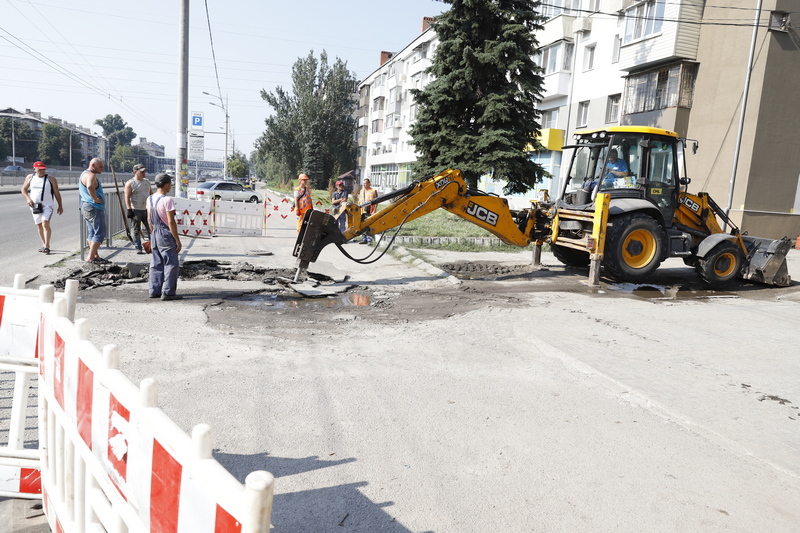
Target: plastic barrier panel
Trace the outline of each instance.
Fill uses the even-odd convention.
[[[183,198],[173,198],[176,209],[176,223],[179,234],[194,237],[208,237],[213,236],[213,220],[212,205],[208,202],[197,200],[191,200]]]
[[[39,303],[41,295],[39,291],[24,289],[24,282],[21,275],[16,275],[13,288],[0,287],[0,385],[4,392],[13,388],[10,407],[5,400],[0,408],[0,434],[7,434],[7,442],[0,442],[0,496],[19,498],[37,499],[41,497],[40,474],[40,453],[35,441],[25,448],[25,427],[36,427],[37,382],[35,378],[38,373],[39,363],[38,359],[37,332],[39,324]],[[52,296],[64,301],[65,306],[74,313],[75,298],[77,294],[77,282],[67,283],[68,296],[62,293]]]
[[[266,222],[266,203],[253,204],[240,202],[213,200],[215,234],[220,235],[263,236]]]
[[[113,345],[106,346],[101,353],[89,340],[89,323],[84,318],[71,323],[66,317],[66,303],[58,302],[41,304],[41,316],[36,343],[39,357],[39,422],[41,457],[41,486],[45,513],[53,531],[80,533],[87,531],[127,532],[269,532],[274,479],[267,471],[252,472],[243,486],[213,458],[210,428],[202,424],[194,427],[191,439],[157,406],[158,386],[154,380],[145,379],[138,388],[118,370],[119,349]]]

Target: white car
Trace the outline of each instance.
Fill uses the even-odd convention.
[[[252,203],[259,203],[261,199],[258,194],[251,189],[245,188],[238,183],[230,181],[206,181],[208,182],[199,183],[196,188],[190,188],[187,190],[189,199],[204,200],[212,200],[210,199],[240,201]]]

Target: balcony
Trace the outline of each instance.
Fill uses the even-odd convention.
[[[569,93],[571,77],[571,72],[567,71],[561,71],[550,74],[544,75],[543,100],[556,97],[567,96]]]

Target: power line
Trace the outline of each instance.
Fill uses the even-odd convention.
[[[204,0],[205,5],[206,17],[208,25],[209,38],[215,75],[219,96],[221,103],[222,101],[222,96],[217,65],[214,45],[209,12],[208,8],[208,4],[207,0]]]

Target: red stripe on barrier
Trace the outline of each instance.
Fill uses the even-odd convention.
[[[107,451],[109,460],[112,466],[123,480],[127,482],[127,466],[128,452],[127,454],[128,441],[127,437],[120,431],[123,419],[126,424],[130,422],[130,412],[115,398],[113,394],[110,394],[109,403],[109,410],[108,437],[109,442]],[[122,446],[126,450],[122,454]],[[122,420],[114,419],[119,416]]]
[[[4,306],[5,302],[5,295],[0,295],[0,325],[2,325],[3,313]]]
[[[76,421],[77,429],[79,434],[91,451],[92,447],[92,407],[93,385],[93,373],[79,358],[78,365],[78,375],[76,407]]]
[[[39,323],[36,337],[35,350],[35,358],[39,359],[39,374],[43,377],[44,367],[44,354],[42,348],[43,344],[44,328],[44,315],[40,313],[39,318]]]
[[[42,492],[41,481],[41,474],[39,470],[36,469],[20,468],[20,486],[19,493],[35,494],[39,494]]]
[[[54,395],[57,401],[63,410],[65,409],[64,404],[64,388],[65,344],[63,340],[57,332],[55,332],[55,336],[54,371],[53,382],[54,391]]]
[[[164,533],[177,533],[180,497],[180,489],[182,470],[181,466],[154,438],[153,444],[150,504],[150,531]]]
[[[242,524],[239,522],[223,508],[218,505],[216,505],[216,511],[214,533],[240,533],[242,530]]]
[[[61,525],[60,522],[56,516],[56,526],[55,533],[64,533]]]

